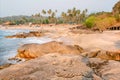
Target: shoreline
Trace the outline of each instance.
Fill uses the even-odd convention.
[[[13,79],[21,80],[26,79],[31,79],[35,80],[44,79],[44,80],[49,79],[66,79],[66,77],[70,79],[77,80],[79,80],[75,78],[79,77],[79,79],[83,78],[88,79],[88,77],[92,80],[93,78],[97,80],[102,80],[102,78],[100,75],[106,76],[107,75],[110,77],[114,78],[116,76],[114,75],[119,76],[119,73],[116,71],[120,71],[118,67],[119,65],[120,67],[119,59],[120,61],[120,55],[119,57],[120,51],[119,52],[120,46],[120,42],[119,44],[120,38],[120,31],[105,31],[101,33],[99,32],[95,32],[88,30],[84,30],[73,28],[75,29],[70,29],[76,25],[72,26],[51,26],[53,27],[47,26],[42,28],[40,27],[28,27],[24,25],[16,27],[14,26],[9,27],[6,29],[1,29],[4,30],[25,29],[28,30],[42,30],[44,34],[44,36],[46,36],[49,38],[53,39],[53,42],[48,42],[44,44],[36,44],[30,43],[21,45],[17,53],[18,53],[16,57],[18,57],[26,59],[27,58],[32,60],[30,60],[24,61],[20,63],[12,65],[11,64],[7,64],[2,66],[0,66],[1,70],[0,71],[0,75],[1,79],[6,79],[8,80],[12,78]],[[11,58],[19,61],[21,59]],[[103,72],[101,74],[101,71],[105,71]],[[80,74],[84,75],[86,76],[80,76],[82,75]]]
[[[80,29],[75,29],[73,27],[75,27],[78,25],[67,25],[64,24],[60,25],[56,25],[52,26],[52,27],[48,25],[44,25],[40,27],[30,27],[27,25],[22,25],[18,26],[20,25],[14,26],[8,26],[7,28],[3,27],[2,29],[0,26],[0,30],[14,30],[18,29],[23,30],[40,31],[42,32],[42,30],[45,35],[43,36],[47,36],[52,39],[57,41],[61,41],[65,43],[66,44],[75,45],[73,44],[78,45],[82,46],[81,45],[83,46],[81,47],[88,49],[86,48],[90,48],[91,50],[90,45],[95,46],[92,48],[98,47],[99,49],[99,46],[102,47],[104,46],[105,47],[108,49],[107,47],[109,44],[109,48],[112,49],[112,48],[114,49],[116,48],[112,46],[116,46],[112,44],[115,43],[115,42],[120,40],[120,38],[119,40],[120,34],[119,36],[120,32],[119,30],[117,31],[118,30],[114,31],[106,31],[102,32],[102,33],[89,30],[83,29],[84,30]],[[73,28],[72,30],[71,28],[72,28]],[[92,38],[94,39],[91,39]]]
[[[33,30],[37,30],[43,28],[58,28],[59,26],[59,28],[63,27],[61,28],[65,27],[63,28],[68,27],[70,28],[75,27],[79,25],[74,25],[66,24],[62,24],[52,25],[52,26],[49,24],[43,24],[41,25],[32,25],[31,27],[28,25],[8,25],[4,26],[0,25],[0,30],[4,30],[15,29],[22,29]]]

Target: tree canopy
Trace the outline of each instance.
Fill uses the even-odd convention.
[[[119,1],[114,5],[113,9],[113,13],[116,14],[120,14],[120,1]]]

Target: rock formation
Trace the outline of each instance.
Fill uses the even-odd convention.
[[[88,62],[86,58],[76,55],[69,54],[65,54],[63,55],[59,54],[55,53],[57,54],[48,54],[36,59],[30,60],[21,64],[19,64],[13,65],[8,68],[4,69],[0,71],[0,79],[7,80],[93,80],[93,76],[92,75],[94,74],[91,68],[90,69],[87,65]]]
[[[91,58],[99,58],[107,60],[120,60],[120,51],[112,51],[98,50],[92,50],[94,51],[86,52],[82,53],[81,55]]]
[[[105,60],[98,58],[89,58],[89,66],[93,69],[95,74],[99,76],[101,79],[102,80],[119,80],[120,78],[120,62],[111,60]],[[99,80],[98,78],[97,80]]]
[[[43,33],[42,33],[38,31],[31,31],[28,33],[23,33],[10,36],[6,36],[6,38],[21,38],[34,37],[38,37],[43,36]]]
[[[77,45],[73,46],[69,45],[65,45],[59,42],[51,41],[53,42],[50,42],[42,44],[38,44],[32,43],[34,44],[30,43],[32,44],[26,44],[22,46],[18,49],[18,55],[16,57],[26,58],[29,59],[39,57],[46,54],[53,53],[68,54],[79,54],[84,51],[83,50],[83,49]]]

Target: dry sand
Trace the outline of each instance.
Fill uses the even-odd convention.
[[[47,36],[51,38],[56,41],[60,41],[65,43],[66,44],[74,45],[78,45],[84,48],[85,49],[89,50],[93,49],[97,49],[112,50],[117,50],[115,49],[119,50],[120,46],[120,31],[105,31],[102,33],[98,32],[88,33],[89,32],[91,31],[87,31],[87,32],[86,34],[86,30],[75,29],[73,33],[72,30],[70,28],[78,26],[76,25],[67,25],[63,24],[61,25],[52,25],[54,26],[46,25],[41,25],[41,27],[34,27],[36,26],[29,27],[28,25],[12,26],[0,26],[0,30],[4,30],[8,29],[6,30],[13,29],[20,29],[35,30],[39,30],[44,32],[44,31],[48,31],[46,32],[45,32],[45,36]],[[83,33],[80,33],[81,32]]]
[[[52,54],[48,54],[41,57],[31,60],[24,62],[20,64],[13,65],[7,68],[0,70],[0,79],[5,80],[119,80],[120,78],[120,64],[118,61],[108,60],[102,60],[98,58],[87,58],[83,57],[80,55],[70,55]],[[57,26],[51,26],[53,27],[47,26],[38,27],[18,26],[10,26],[6,28],[4,27],[0,28],[0,29],[4,30],[9,29],[21,29],[38,30],[45,31],[45,36],[47,36],[53,39],[53,40],[62,42],[66,44],[73,45],[78,45],[82,47],[87,50],[97,49],[110,50],[119,50],[120,46],[120,31],[104,31],[103,33],[97,32],[93,32],[88,30],[74,29],[74,31],[69,28],[71,28],[77,26],[75,25],[61,25]]]

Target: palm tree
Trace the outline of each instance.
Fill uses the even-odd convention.
[[[57,13],[57,10],[54,11]]]
[[[80,14],[80,12],[82,11],[78,10],[77,10],[76,14],[77,12],[76,19],[76,20],[77,25],[80,21],[81,12]]]
[[[86,17],[87,11],[87,9],[86,9],[82,11],[81,17],[81,21],[84,21]]]
[[[45,16],[46,12],[43,8],[42,12]]]
[[[119,1],[114,5],[112,13],[113,11],[113,14],[120,14],[120,1]]]
[[[50,15],[52,12],[52,10],[50,9],[46,12]]]
[[[66,21],[67,14],[64,12],[63,13],[62,11],[61,16],[63,20],[63,23],[67,22]]]

